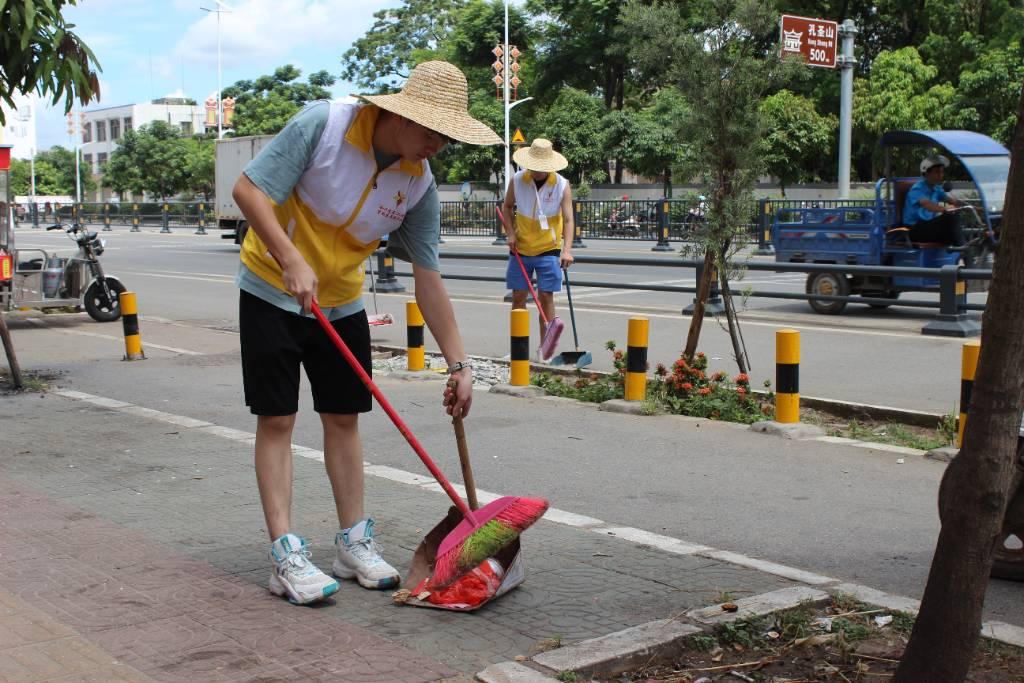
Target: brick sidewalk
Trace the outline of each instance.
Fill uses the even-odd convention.
[[[541,522],[524,537],[527,583],[476,614],[462,614],[394,606],[388,592],[370,592],[346,582],[336,597],[315,608],[295,607],[265,591],[269,567],[249,445],[198,429],[181,428],[48,394],[0,398],[0,420],[4,425],[0,476],[0,607],[1,680],[104,680],[221,681],[284,680],[407,681],[464,680],[490,664],[533,653],[544,639],[578,642],[710,603],[722,591],[741,597],[795,584],[787,579],[700,556],[677,555],[553,523]],[[445,514],[445,498],[426,489],[371,476],[367,478],[366,509],[375,511],[387,558],[404,570],[424,532]],[[295,458],[295,526],[310,539],[315,561],[328,566],[335,527],[329,487],[320,462]]]

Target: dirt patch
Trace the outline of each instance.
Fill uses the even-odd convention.
[[[913,616],[872,607],[841,595],[827,605],[807,605],[762,618],[748,619],[718,626],[712,633],[701,634],[688,639],[686,648],[668,662],[650,666],[607,680],[616,682],[673,683],[817,683],[880,683],[890,681],[895,672],[913,626]],[[1024,683],[1024,650],[983,639],[977,651],[967,681],[971,683]]]
[[[39,393],[47,391],[60,378],[63,373],[58,371],[38,370],[27,371],[22,369],[21,376],[23,386],[15,389],[12,375],[8,368],[0,368],[0,396],[16,395],[22,393]]]
[[[954,417],[950,415],[944,416],[931,428],[875,419],[865,415],[854,417],[840,417],[821,410],[801,407],[800,418],[802,422],[819,426],[830,436],[838,436],[865,441],[903,446],[927,451],[932,449],[952,445],[956,435],[956,422]]]

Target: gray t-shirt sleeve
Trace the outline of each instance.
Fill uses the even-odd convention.
[[[401,227],[389,235],[387,249],[392,256],[425,268],[436,271],[440,271],[438,251],[440,224],[440,208],[439,197],[436,187],[433,183],[421,199],[407,213]]]
[[[245,175],[275,203],[280,204],[286,200],[305,171],[309,161],[320,140],[328,119],[331,104],[327,101],[317,101],[308,104],[293,117],[280,132],[244,168]]]

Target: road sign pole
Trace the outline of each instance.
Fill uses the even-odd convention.
[[[841,92],[838,175],[839,195],[840,199],[848,199],[850,194],[851,135],[852,117],[853,82],[854,71],[857,61],[854,56],[854,45],[855,37],[858,31],[853,21],[848,19],[842,23],[838,33],[842,39],[842,54],[839,61],[839,65],[841,69]]]

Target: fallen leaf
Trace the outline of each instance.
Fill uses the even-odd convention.
[[[832,641],[836,638],[836,634],[820,634],[794,640],[793,645],[796,646],[806,646],[811,647],[826,644]]]
[[[738,611],[738,607],[736,604],[729,602],[730,603],[725,603],[721,605],[722,610],[726,612],[730,612],[730,613]]]

